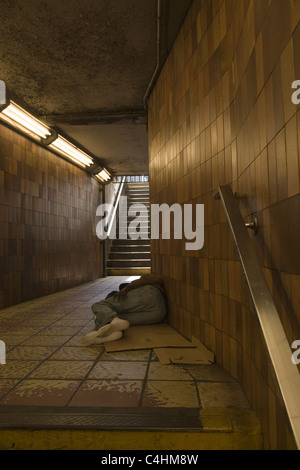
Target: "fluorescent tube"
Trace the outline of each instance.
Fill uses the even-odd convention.
[[[84,167],[89,166],[93,164],[93,160],[88,155],[59,135],[56,140],[53,141],[48,147],[52,149],[56,152],[67,158],[72,160],[78,164]]]
[[[85,168],[93,164],[94,163],[92,158],[84,152],[51,129],[12,101],[10,101],[9,105],[4,108],[0,113],[0,119],[16,128],[22,132],[50,148],[57,153]]]
[[[110,180],[111,176],[109,172],[104,168],[99,172],[99,173],[95,175],[97,179],[98,178],[101,182],[106,182]]]
[[[44,124],[15,103],[10,100],[10,104],[0,113],[0,119],[4,121],[18,129],[36,140],[42,141],[43,139],[47,139],[51,134],[51,129]]]

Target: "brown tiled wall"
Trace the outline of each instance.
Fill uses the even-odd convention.
[[[170,303],[170,322],[187,337],[196,336],[215,352],[217,362],[238,379],[262,422],[266,448],[293,448],[294,445],[276,389],[258,323],[255,317],[241,267],[220,201],[213,200],[212,194],[219,185],[230,184],[238,198],[241,211],[246,222],[251,220],[254,213],[259,221],[259,235],[251,234],[290,344],[295,339],[300,339],[300,255],[299,246],[300,220],[299,169],[300,109],[291,102],[293,80],[300,79],[299,55],[300,49],[300,2],[296,0],[195,0],[160,75],[149,101],[150,183],[151,203],[203,203],[205,207],[205,244],[201,251],[185,251],[184,240],[152,240],[152,271],[164,275]]]
[[[0,300],[0,308],[45,295],[97,278],[101,276],[101,259],[100,242],[96,235],[95,220],[96,208],[100,203],[100,185],[82,170],[4,126],[0,124]]]

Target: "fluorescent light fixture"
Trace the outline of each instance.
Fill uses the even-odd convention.
[[[48,147],[54,151],[67,158],[73,161],[82,167],[86,167],[91,165],[94,163],[91,157],[77,147],[66,140],[62,136],[58,135],[57,139],[52,142]]]
[[[63,137],[57,134],[57,132],[46,125],[12,101],[10,101],[8,105],[4,107],[0,113],[0,120],[1,120],[16,128],[23,133],[38,141],[62,156],[85,168],[94,164],[93,159],[87,154],[71,143]]]
[[[109,172],[104,168],[99,172],[99,173],[95,175],[97,179],[98,179],[102,182],[106,182],[110,180],[111,176]]]
[[[10,101],[9,105],[3,109],[0,115],[0,119],[11,125],[24,133],[37,140],[41,142],[49,138],[52,134],[51,129],[22,108],[12,101]]]

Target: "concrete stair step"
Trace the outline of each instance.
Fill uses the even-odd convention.
[[[133,259],[112,259],[108,260],[107,265],[107,267],[149,267],[150,269],[151,263],[151,259],[147,258],[149,259],[137,259],[139,260]]]
[[[133,210],[141,212],[149,213],[150,208],[150,204],[145,202],[146,203],[139,201],[133,201],[127,200],[127,203],[128,211],[130,207],[132,211]],[[134,206],[133,208],[131,207]],[[141,205],[142,203],[142,207]]]
[[[128,238],[132,241],[133,245],[136,241],[140,240],[144,240],[145,241],[149,240],[149,245],[150,243],[150,236],[149,232],[141,232],[138,238],[134,238],[130,236],[127,233],[127,238]],[[125,236],[126,234],[126,232],[120,232],[119,238],[120,237],[123,235]],[[124,239],[119,239],[122,240]]]
[[[150,200],[148,195],[139,195],[127,194],[127,200],[133,200],[139,202],[144,202],[149,203]]]
[[[150,224],[149,216],[148,212],[142,212],[136,216],[135,215],[131,216],[132,215],[127,215],[127,217],[122,215],[118,218],[118,221],[117,226],[123,223],[123,224],[126,223],[126,225],[133,220],[134,220],[138,217],[139,218],[137,219],[143,223],[149,222],[147,223]]]
[[[127,189],[130,191],[138,190],[139,191],[148,190],[149,192],[149,184],[147,185],[137,185],[127,184]]]
[[[113,252],[109,255],[111,260],[120,259],[128,260],[133,259],[151,259],[151,254],[149,250],[148,252],[142,251],[139,252],[135,251],[130,251],[124,252],[126,251],[119,252],[121,251],[115,251],[117,252]]]
[[[146,188],[135,188],[131,187],[133,188],[128,188],[127,191],[127,195],[128,193],[135,194],[149,194],[150,192],[149,188],[145,187]]]
[[[138,234],[150,236],[150,227],[145,224],[145,227],[142,223],[141,226],[142,230],[139,230],[140,226],[138,225],[129,227],[129,224],[126,225],[124,224],[118,227],[117,228],[117,238],[123,238],[123,236],[127,235],[130,239],[133,236],[132,231],[134,228],[134,234]],[[129,234],[130,231],[130,236]]]
[[[121,267],[117,268],[113,267],[108,267],[107,266],[106,271],[107,276],[140,276],[146,274],[150,274],[151,272],[151,268],[149,267],[127,267],[125,268]]]
[[[135,204],[143,204],[145,206],[150,206],[149,199],[147,198],[144,199],[139,197],[136,198],[132,197],[127,197],[127,203],[128,205]]]
[[[131,194],[127,194],[127,198],[130,199],[138,200],[139,201],[144,200],[149,202],[149,195],[143,194],[145,195],[137,194],[133,194],[129,193]]]
[[[127,451],[138,459],[143,459],[144,464],[188,464],[188,457],[193,458],[189,463],[195,467],[201,465],[201,456],[196,452],[203,450],[262,450],[261,426],[253,412],[243,408],[204,408],[200,410],[192,408],[154,408],[137,410],[127,407],[116,407],[112,409],[85,407],[80,407],[69,409],[60,409],[45,406],[31,411],[30,407],[23,409],[0,412],[1,430],[0,429],[1,450],[8,450],[103,450],[118,451]],[[152,452],[134,454],[139,450]],[[99,455],[100,463],[103,457]]]
[[[150,242],[149,244],[139,245],[132,244],[128,245],[122,244],[124,245],[120,245],[114,244],[111,248],[111,254],[113,254],[117,252],[123,252],[121,253],[132,252],[136,253],[139,252],[143,252],[150,253]]]
[[[126,238],[128,239],[119,239],[113,240],[113,246],[118,246],[129,245],[133,246],[146,245],[150,246],[150,239],[141,239],[141,238],[134,240],[130,238]]]

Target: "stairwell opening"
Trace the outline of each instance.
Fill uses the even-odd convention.
[[[142,176],[126,176],[122,196],[122,201],[120,206],[126,204],[126,207],[119,207],[116,216],[116,237],[111,241],[106,264],[106,276],[122,276],[124,275],[137,276],[150,273],[151,269],[150,230],[150,219],[149,215],[150,205],[149,182],[148,176],[140,175]],[[131,236],[131,228],[135,223],[135,236]],[[119,177],[114,179],[117,183],[121,177]]]

